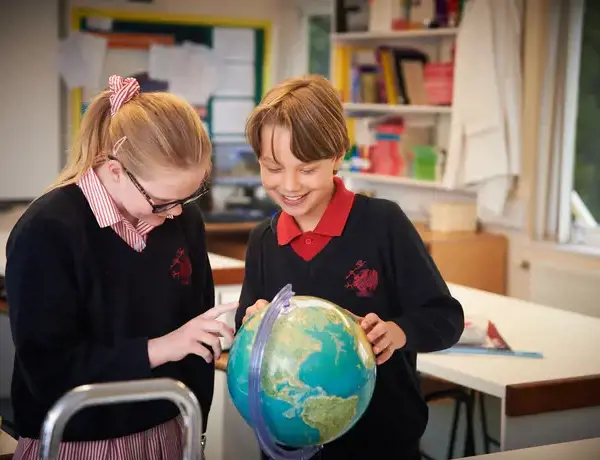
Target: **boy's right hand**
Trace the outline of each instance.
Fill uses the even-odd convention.
[[[244,318],[242,320],[242,324],[246,322],[249,318],[255,314],[260,310],[268,306],[269,302],[263,299],[260,299],[255,302],[255,304],[247,308],[245,314]]]
[[[238,306],[238,301],[227,304],[219,305],[192,319],[176,330],[164,336],[148,341],[148,351],[151,367],[153,368],[169,362],[179,361],[189,354],[194,354],[200,356],[208,363],[219,358],[222,352],[219,338],[224,337],[230,344],[233,340],[233,329],[216,319],[223,314],[235,310]],[[212,347],[212,352],[208,349]]]

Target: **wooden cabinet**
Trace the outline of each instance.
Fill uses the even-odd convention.
[[[484,232],[456,232],[448,233],[432,232],[428,230],[421,224],[415,224],[432,257],[446,282],[457,284],[499,294],[505,295],[507,288],[507,269],[508,245],[507,238],[501,235]]]
[[[446,282],[458,284],[499,294],[506,295],[506,278],[508,245],[506,237],[485,232],[459,232],[443,233],[430,231],[422,224],[415,225]],[[255,224],[207,224],[207,244],[210,252],[242,260],[244,259],[249,232]]]

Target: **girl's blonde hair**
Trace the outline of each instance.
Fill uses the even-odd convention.
[[[344,156],[351,146],[342,104],[339,96],[329,81],[320,75],[309,75],[285,80],[269,90],[247,120],[246,135],[249,143],[259,158],[262,154],[261,145],[262,127],[268,125],[284,127],[290,131],[292,144],[290,148],[295,157],[304,162],[308,162]]]
[[[183,169],[200,165],[210,168],[212,147],[209,136],[196,110],[184,100],[172,94],[159,92],[137,94],[125,103],[111,116],[111,90],[106,90],[97,95],[87,109],[82,121],[80,130],[72,148],[67,164],[49,190],[75,183],[91,168],[101,165],[114,150],[115,144],[122,138],[126,138],[119,147],[116,156],[123,166],[137,176],[148,179],[153,167],[157,167]]]

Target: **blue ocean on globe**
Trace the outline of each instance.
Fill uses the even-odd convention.
[[[268,338],[261,367],[260,391],[262,412],[267,427],[274,441],[280,445],[291,447],[302,447],[323,445],[343,435],[358,421],[368,407],[375,387],[376,367],[374,354],[363,330],[350,315],[337,305],[319,298],[307,296],[295,296],[291,298],[289,310],[279,313]],[[228,389],[234,405],[247,423],[251,425],[248,388],[252,349],[258,328],[267,309],[263,309],[247,321],[237,333],[229,355],[227,371]]]

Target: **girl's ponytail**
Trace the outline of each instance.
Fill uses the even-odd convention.
[[[103,91],[89,105],[82,120],[79,132],[72,147],[67,164],[47,191],[77,182],[88,169],[100,165],[106,160],[107,146],[109,139],[109,131],[111,115],[110,91]]]

